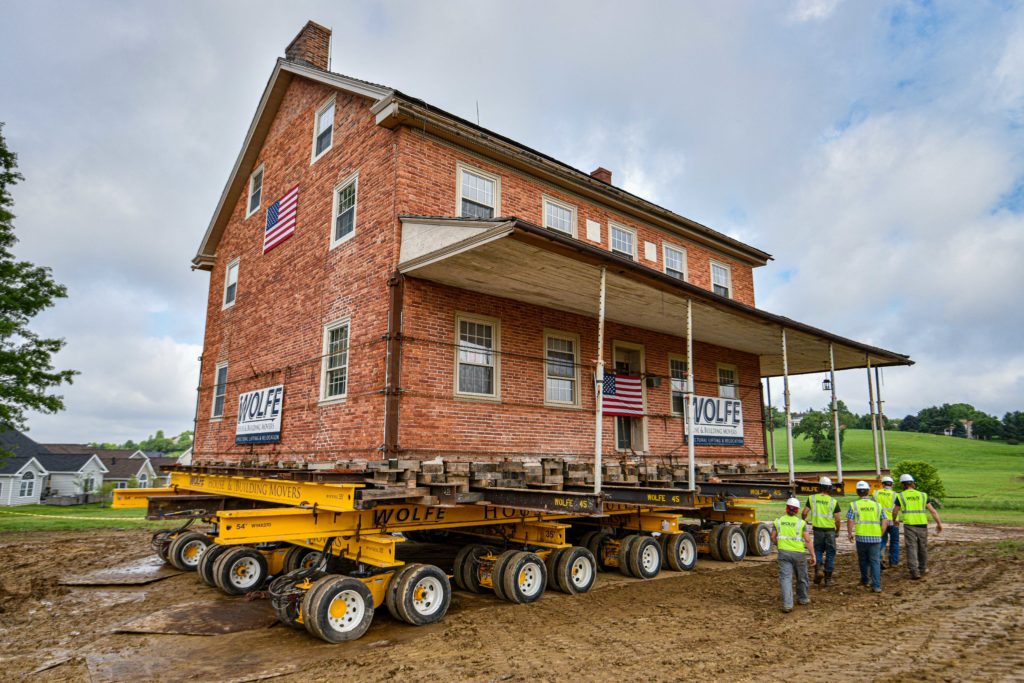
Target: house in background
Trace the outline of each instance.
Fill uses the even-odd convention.
[[[152,455],[146,454],[157,475],[152,486],[169,486],[170,476],[162,467],[168,467],[180,464],[178,457],[165,456],[160,454]]]
[[[49,473],[42,491],[42,502],[50,504],[68,504],[88,502],[87,495],[100,492],[106,474],[108,470],[97,456],[91,453],[56,453],[41,451],[35,457]]]
[[[36,457],[42,449],[39,444],[14,429],[0,432],[0,449],[14,455],[0,459],[0,504],[5,506],[16,505],[39,504],[46,477],[49,473]]]
[[[129,488],[132,478],[140,489],[159,485],[157,472],[150,460],[140,451],[129,449],[120,449],[118,450],[98,450],[97,454],[109,471],[104,480],[114,482],[116,488]],[[137,452],[141,457],[133,457]]]

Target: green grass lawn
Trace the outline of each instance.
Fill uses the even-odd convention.
[[[25,531],[58,531],[87,529],[142,528],[158,528],[172,526],[181,522],[151,522],[145,519],[146,509],[112,509],[95,503],[72,506],[31,505],[12,507],[0,507],[0,532]]]
[[[928,462],[937,468],[948,493],[939,512],[944,521],[1019,525],[1024,526],[1024,445],[1010,446],[1000,442],[987,442],[919,433],[886,432],[889,467],[903,460],[919,460]],[[875,469],[870,430],[847,430],[843,446],[843,470]],[[797,470],[834,469],[836,463],[818,463],[810,459],[810,441],[796,436],[794,443],[795,465]],[[774,432],[779,470],[786,469],[787,458],[784,428]],[[761,506],[760,514],[766,519],[781,512],[781,504]]]

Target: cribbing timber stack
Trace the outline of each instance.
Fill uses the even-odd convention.
[[[593,472],[572,463],[541,462],[539,469],[523,463],[438,463],[392,460],[367,463],[336,463],[332,469],[266,469],[222,465],[171,468],[169,487],[158,489],[122,489],[115,492],[114,507],[147,507],[150,519],[184,519],[182,527],[153,534],[154,550],[177,568],[196,570],[204,582],[234,596],[261,589],[272,576],[268,591],[281,621],[333,643],[355,639],[367,631],[375,609],[384,605],[395,618],[418,626],[442,619],[451,599],[450,574],[459,588],[473,592],[493,591],[498,597],[516,603],[534,602],[549,586],[570,594],[588,592],[599,571],[617,568],[623,575],[651,579],[663,568],[679,571],[693,569],[699,553],[732,562],[771,552],[770,531],[743,502],[780,499],[819,491],[815,481],[775,482],[764,472],[700,482],[692,489],[668,468],[603,465],[605,484],[599,494],[592,491]],[[398,557],[400,544],[415,539],[437,540],[459,548],[451,570]],[[212,525],[205,533],[191,527],[198,520]]]

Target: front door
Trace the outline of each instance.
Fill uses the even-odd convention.
[[[646,449],[645,438],[644,417],[615,416],[616,449],[626,451],[642,451]],[[643,346],[618,342],[614,344],[614,366],[616,374],[642,376],[644,357]]]

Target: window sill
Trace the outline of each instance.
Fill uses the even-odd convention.
[[[567,410],[583,410],[583,406],[578,404],[563,403],[551,402],[544,402],[543,406],[546,408],[558,409]]]
[[[317,404],[319,406],[328,406],[340,404],[343,404],[347,402],[347,395],[342,396],[338,396],[319,400]]]
[[[500,403],[501,401],[500,396],[466,394],[454,393],[454,400],[461,400],[471,402]]]
[[[237,302],[237,298],[236,300],[228,304],[223,304],[221,310],[224,311],[228,310],[234,307]]]
[[[214,416],[216,417],[211,417],[209,420],[210,423],[218,423],[223,421],[223,416]]]
[[[314,164],[319,160],[329,153],[333,148],[333,144],[327,148],[322,152],[318,155],[314,155],[311,159],[310,165],[312,166]]]
[[[329,250],[332,250],[353,240],[356,234],[354,230],[346,236],[336,241],[332,239]]]

